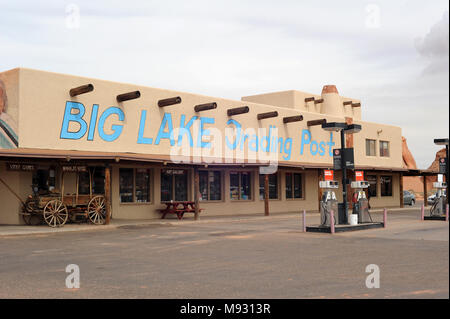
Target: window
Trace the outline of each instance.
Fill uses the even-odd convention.
[[[221,200],[221,195],[222,191],[221,186],[221,171],[199,171],[199,184],[201,196],[201,200]]]
[[[188,195],[188,174],[187,170],[179,169],[163,169],[161,172],[161,201],[169,201],[173,200],[178,201],[187,201]]]
[[[381,190],[381,196],[392,196],[392,176],[380,176]]]
[[[380,156],[383,157],[389,157],[389,142],[385,141],[380,141]]]
[[[40,194],[46,194],[50,191],[53,191],[56,185],[56,172],[55,168],[51,167],[49,168],[38,168],[37,170],[33,171],[32,179],[33,189]]]
[[[140,203],[150,202],[150,169],[138,168],[134,169],[132,168],[119,168],[119,181],[120,203],[131,203],[135,202]],[[95,179],[95,172],[94,174],[94,181]]]
[[[85,171],[79,171],[78,190],[79,194],[90,194],[90,186],[91,182],[89,177],[92,176],[92,194],[104,194],[105,192],[104,188],[105,170],[103,167],[90,167]]]
[[[300,173],[286,173],[285,178],[286,176],[286,198],[289,199],[303,198],[303,193],[302,174]]]
[[[275,173],[269,175],[269,199],[278,199],[278,175],[279,174]],[[264,183],[265,175],[259,175],[259,182],[260,186],[259,187],[260,199],[264,199],[265,198],[264,189]]]
[[[148,169],[139,168],[135,169],[135,201],[140,203],[141,202],[150,202],[150,174],[149,169]]]
[[[85,194],[89,195],[90,193],[90,175],[88,170],[84,171],[82,171],[78,173],[78,193],[81,194]]]
[[[368,191],[369,196],[372,197],[376,197],[377,195],[377,176],[375,175],[367,175],[367,177],[366,177],[369,184]]]
[[[233,200],[251,200],[252,196],[251,195],[251,172],[230,172],[230,198]]]
[[[366,156],[376,156],[376,140],[368,139],[366,139]]]
[[[119,181],[120,201],[122,203],[133,202],[133,169],[131,168],[120,168],[119,172],[120,178],[119,176]]]
[[[103,167],[96,167],[93,169],[92,178],[92,190],[93,194],[104,194],[105,192],[105,168]]]

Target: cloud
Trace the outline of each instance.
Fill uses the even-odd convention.
[[[344,5],[340,2],[325,0],[320,2],[287,0],[277,2],[262,0],[257,2],[240,0],[218,1],[196,0],[186,1],[82,0],[0,1],[0,71],[20,66],[51,71],[234,99],[258,93],[293,89],[320,94],[323,84],[335,84],[342,95],[361,99],[363,104],[363,120],[401,126],[420,168],[427,167],[434,158],[432,138],[448,135],[448,12],[448,0],[436,0],[425,3],[421,0],[388,1],[384,0],[349,1]],[[66,5],[72,3],[78,4],[80,11],[80,28],[71,29],[66,27]],[[379,10],[379,28],[366,28],[367,4],[377,3]]]
[[[449,14],[447,11],[443,16],[441,20],[434,25],[432,27],[427,35],[421,38],[416,39],[416,48],[420,55],[429,61],[429,63],[422,73],[425,75],[430,75],[438,73],[448,73],[449,63]]]

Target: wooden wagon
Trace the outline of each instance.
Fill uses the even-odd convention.
[[[69,218],[74,221],[79,217],[98,225],[105,223],[106,213],[106,206],[104,194],[92,194],[92,182],[93,174],[89,169],[90,189],[89,194],[79,194],[78,189],[79,171],[75,171],[76,177],[76,194],[64,194],[64,176],[67,172],[62,171],[61,182],[61,192],[48,192],[45,194],[39,194],[36,189],[23,203],[21,214],[26,224],[39,224],[42,220],[51,227],[61,227],[67,222]]]

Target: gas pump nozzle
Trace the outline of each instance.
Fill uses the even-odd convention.
[[[354,195],[353,206],[353,214],[358,214],[358,223],[362,223],[373,222],[369,212],[368,204],[368,200],[365,193],[364,189],[369,187],[369,181],[351,181],[351,187],[355,189]]]

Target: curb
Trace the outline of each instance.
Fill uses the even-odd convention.
[[[77,227],[57,228],[44,228],[47,226],[38,226],[43,228],[41,229],[20,230],[7,233],[2,233],[2,226],[0,226],[0,238],[19,236],[42,235],[48,235],[71,232],[106,231],[104,230],[123,229],[127,229],[143,227],[154,225],[165,226],[179,226],[197,224],[220,223],[232,223],[249,221],[283,219],[299,218],[302,216],[302,212],[294,212],[290,213],[281,213],[269,216],[260,215],[250,216],[228,215],[230,216],[216,218],[216,216],[211,216],[212,218],[193,220],[184,220],[180,221],[176,219],[172,221],[159,219],[137,222],[126,222],[122,224],[114,224],[99,226],[88,225],[83,225],[78,228]],[[410,211],[412,208],[390,208],[388,212],[397,212]],[[318,216],[320,212],[314,211],[306,213],[307,217]],[[371,213],[382,213],[384,209],[373,209]],[[31,226],[21,225],[23,227],[29,227]]]

